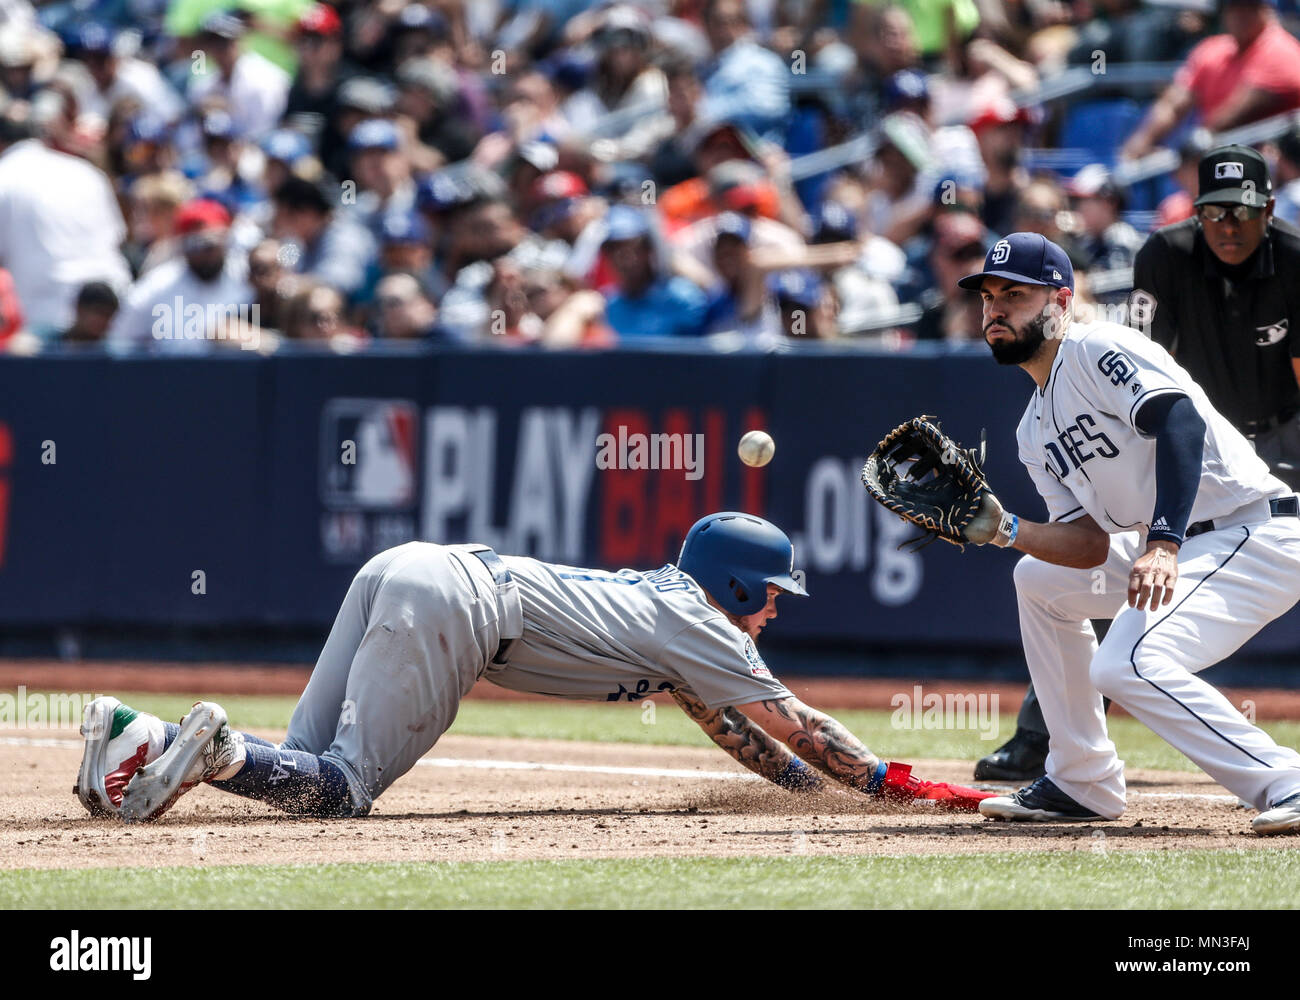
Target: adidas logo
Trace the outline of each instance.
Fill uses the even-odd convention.
[[[1169,526],[1166,519],[1164,517],[1160,517],[1151,527],[1151,531],[1170,531]]]

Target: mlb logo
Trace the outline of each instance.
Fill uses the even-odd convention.
[[[995,265],[1004,263],[1010,258],[1011,248],[1008,240],[1000,240],[995,245],[990,256],[990,263]]]
[[[1215,165],[1215,179],[1240,179],[1244,177],[1244,164],[1239,161],[1225,161]]]
[[[322,413],[320,469],[321,499],[326,507],[368,510],[396,510],[412,507],[416,499],[418,410],[414,402],[402,400],[358,399],[335,399],[328,402]]]

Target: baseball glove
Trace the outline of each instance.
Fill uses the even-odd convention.
[[[916,551],[939,537],[964,549],[965,543],[986,544],[997,535],[1003,511],[982,471],[985,449],[983,435],[979,449],[964,449],[941,431],[936,416],[919,416],[905,422],[886,435],[863,466],[862,482],[874,499],[904,519],[924,529],[921,535],[904,543]]]

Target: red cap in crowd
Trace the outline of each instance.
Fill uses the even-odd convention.
[[[322,3],[314,3],[298,19],[296,29],[299,35],[313,34],[331,36],[340,34],[342,29],[341,21],[336,11],[331,7]]]
[[[211,199],[193,199],[180,207],[175,218],[175,227],[178,234],[183,235],[215,228],[224,229],[230,227],[231,219],[229,213],[221,204]]]
[[[534,201],[538,202],[585,197],[589,192],[586,183],[577,174],[567,171],[552,171],[538,178],[534,183],[531,194]]]
[[[989,126],[1014,123],[1030,123],[1031,116],[1027,109],[1020,108],[1009,98],[1004,96],[996,99],[976,109],[968,124],[971,129],[977,132]]]

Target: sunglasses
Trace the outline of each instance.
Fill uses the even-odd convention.
[[[1229,207],[1224,205],[1211,204],[1198,207],[1198,215],[1201,220],[1216,223],[1223,221],[1229,213]],[[1231,214],[1236,221],[1241,222],[1258,219],[1264,211],[1261,207],[1242,205],[1236,205],[1231,207]]]

